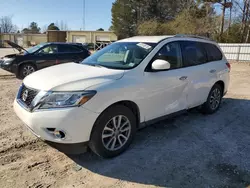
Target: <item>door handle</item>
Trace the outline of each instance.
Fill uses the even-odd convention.
[[[216,71],[217,70],[213,69],[209,71],[211,73],[215,73]]]
[[[178,79],[183,81],[187,79],[187,76],[183,76]]]

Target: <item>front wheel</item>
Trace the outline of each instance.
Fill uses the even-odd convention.
[[[215,112],[219,109],[221,102],[221,101],[223,94],[222,94],[223,92],[221,86],[219,84],[215,84],[212,88],[209,94],[206,102],[202,105],[201,110],[203,113],[207,114],[211,114]]]
[[[24,78],[30,74],[36,71],[36,70],[35,66],[29,63],[30,64],[27,64],[21,65],[19,73],[20,78],[24,79],[22,78]]]
[[[125,106],[121,105],[117,105],[107,109],[107,110],[103,112],[97,120],[93,128],[90,140],[89,145],[92,151],[98,155],[105,158],[115,157],[123,152],[128,148],[132,141],[136,131],[136,120],[135,116],[130,109]]]

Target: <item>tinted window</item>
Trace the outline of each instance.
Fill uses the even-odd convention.
[[[173,43],[169,43],[165,45],[164,45],[158,53],[155,59],[162,59],[168,61],[170,64],[170,69],[180,68],[182,66],[181,57],[181,52],[180,47],[178,42],[171,42]]]
[[[49,45],[41,49],[38,53],[49,54],[53,54],[58,52],[57,45]]]
[[[81,52],[81,49],[78,48],[74,46],[68,45],[59,45],[59,52],[64,53],[68,53]]]
[[[208,61],[218,61],[222,59],[222,54],[220,50],[213,44],[205,44],[204,46],[207,52]]]
[[[202,64],[207,62],[206,52],[205,51],[202,46],[204,44],[202,43],[190,41],[184,41],[180,43],[182,44],[181,45],[183,61],[184,66],[190,66]]]

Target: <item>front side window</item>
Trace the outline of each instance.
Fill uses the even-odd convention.
[[[45,54],[53,54],[58,52],[57,45],[49,45],[45,47],[38,51],[38,53]]]
[[[202,44],[198,42],[188,41],[184,41],[180,42],[181,46],[183,61],[184,66],[192,66],[202,64],[207,62],[207,60],[206,53],[202,46]]]
[[[118,42],[110,45],[95,53],[83,61],[82,64],[86,64],[95,66],[96,65],[102,66],[113,69],[130,69],[135,67],[140,64],[143,59],[147,56],[156,45],[155,43],[150,43],[130,42]]]
[[[174,69],[183,67],[182,66],[182,62],[181,53],[180,47],[178,42],[172,42],[163,46],[154,59],[160,59],[168,61],[170,64],[170,69]]]

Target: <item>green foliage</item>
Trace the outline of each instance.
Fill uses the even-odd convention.
[[[210,35],[216,33],[216,26],[218,18],[214,15],[209,15],[211,16],[204,15],[198,10],[197,9],[193,9],[193,11],[187,10],[185,10],[181,13],[171,22],[169,24],[175,33],[189,34],[206,35]]]
[[[136,13],[133,8],[134,2],[134,0],[117,0],[113,3],[112,10],[112,24],[114,31],[118,37],[119,38],[124,38],[135,35],[136,27]]]
[[[231,25],[230,30],[228,28],[223,34],[220,40],[220,42],[229,43],[241,43],[241,36],[240,38],[241,34],[240,32],[241,24],[239,23],[235,23]],[[219,40],[219,38],[217,35],[217,40]]]
[[[139,25],[137,31],[138,31],[138,35],[170,35],[175,33],[169,24],[157,22],[156,20],[149,20],[144,22]]]
[[[99,29],[96,30],[98,31],[104,31],[104,29],[103,28],[99,28]]]
[[[48,26],[47,30],[61,30],[53,23],[52,23]]]
[[[138,34],[137,31],[139,34],[150,33],[154,33],[151,31],[144,31],[147,27],[150,29],[147,22],[156,22],[153,27],[162,27],[162,24],[173,19],[177,14],[183,10],[187,4],[191,4],[184,0],[174,0],[176,1],[168,0],[117,0],[113,3],[112,10],[112,28],[119,38],[124,38],[132,36]],[[156,32],[155,34],[165,33],[165,29],[159,28],[154,28]],[[153,19],[155,21],[149,21]]]
[[[24,33],[28,33],[35,34],[40,33],[40,28],[39,28],[37,23],[35,22],[31,22],[29,27],[27,28],[25,28],[21,31]]]

